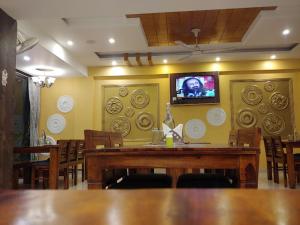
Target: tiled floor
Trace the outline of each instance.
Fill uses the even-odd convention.
[[[266,171],[260,171],[259,175],[259,179],[258,184],[259,184],[258,188],[261,189],[288,189],[290,188],[285,188],[284,186],[282,173],[280,173],[280,177],[279,184],[275,184],[272,180],[270,181],[267,180],[267,175]],[[79,183],[75,186],[70,186],[70,189],[81,190],[87,190],[87,183],[86,181],[84,182],[77,182]],[[298,183],[297,188],[300,188],[300,186]],[[81,178],[79,178],[78,181],[81,181]]]

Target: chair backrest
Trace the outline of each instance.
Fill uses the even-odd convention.
[[[71,162],[77,161],[77,141],[75,140],[71,140],[69,141],[68,152],[68,161]]]
[[[57,143],[58,144],[60,149],[59,150],[59,162],[60,164],[67,163],[68,161],[69,143],[71,142],[68,140],[58,140]]]
[[[246,128],[238,129],[237,134],[237,145],[240,146],[259,147],[260,147],[261,135],[261,128],[255,127],[253,128]]]
[[[266,157],[268,158],[273,156],[273,152],[274,148],[273,141],[271,136],[264,136],[263,138],[265,149]]]
[[[110,140],[110,146],[113,147],[119,146],[119,147],[123,146],[123,138],[121,134],[122,133],[116,132],[107,132],[108,135]]]
[[[76,140],[76,145],[77,155],[77,159],[83,159],[84,157],[83,152],[85,148],[85,144],[84,140]]]
[[[229,134],[228,143],[230,146],[237,146],[237,130],[231,130]]]
[[[109,147],[111,146],[110,143],[109,134],[108,136],[107,132],[102,131],[90,130],[84,130],[85,144],[85,148],[88,149],[93,149],[98,148],[96,147],[100,145],[105,147]]]
[[[274,145],[273,152],[273,156],[277,158],[283,158],[284,156],[284,152],[282,143],[281,138],[280,136],[274,136],[272,137],[273,147]]]

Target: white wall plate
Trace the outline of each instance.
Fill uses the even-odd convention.
[[[198,119],[190,119],[185,125],[185,131],[186,135],[190,137],[190,138],[197,139],[201,138],[205,135],[206,131],[206,126],[204,122],[202,120]]]
[[[54,114],[49,117],[48,118],[47,123],[47,127],[50,132],[54,134],[58,134],[62,132],[64,129],[66,124],[66,120],[65,119],[62,115],[58,114]]]
[[[65,96],[60,96],[57,102],[57,107],[59,110],[60,111],[65,113],[69,112],[73,109],[74,103],[74,101],[72,97],[67,95],[63,95]]]
[[[214,126],[219,126],[223,124],[226,120],[226,112],[221,108],[216,107],[209,110],[208,111],[206,115],[206,116],[208,123]]]

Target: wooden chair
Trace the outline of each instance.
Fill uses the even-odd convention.
[[[110,139],[109,132],[93,130],[84,130],[85,142],[85,149],[94,149],[99,147],[99,146],[108,148],[112,147],[111,141]],[[118,176],[115,177],[115,171],[111,169],[107,169],[103,172],[104,176],[104,179],[103,177],[104,183],[104,187],[111,185],[111,184],[116,182],[120,177]],[[114,142],[118,141],[117,140],[115,137]]]
[[[260,147],[261,135],[261,128],[255,127],[253,128],[246,128],[238,129],[237,132],[237,145],[240,146],[259,147]]]
[[[274,181],[275,183],[279,183],[279,174],[278,172],[280,168],[279,168],[278,164],[281,164],[283,172],[284,180],[284,186],[287,187],[287,160],[286,155],[284,152],[280,136],[273,136],[272,139],[273,149],[272,147],[273,161],[273,165]]]
[[[85,179],[85,160],[83,152],[85,147],[85,143],[84,140],[76,140],[76,144],[77,158],[77,172],[78,170],[78,165],[81,165],[82,183]]]
[[[72,177],[72,182],[75,184],[73,185],[77,185],[77,151],[77,141],[75,140],[69,140],[68,151],[68,169],[70,173],[71,171]]]
[[[69,141],[67,140],[60,140],[56,142],[58,144],[60,149],[59,152],[59,175],[62,175],[64,178],[64,189],[68,189],[69,187],[69,183],[68,168],[69,164],[68,163],[68,159]],[[41,178],[43,183],[43,188],[46,188],[48,182],[49,176],[49,160],[47,160],[38,162],[32,164],[31,185],[32,189],[35,189],[36,187],[35,185],[37,181]]]
[[[229,134],[228,140],[228,144],[231,146],[237,146],[237,130],[231,130]]]
[[[266,158],[267,164],[267,176],[268,180],[272,180],[272,176],[273,162],[273,151],[274,147],[273,144],[272,137],[268,136],[267,136],[263,137],[263,138],[265,149]]]

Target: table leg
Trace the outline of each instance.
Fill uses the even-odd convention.
[[[168,169],[166,170],[168,175],[172,177],[172,188],[176,188],[177,182],[179,176],[185,173],[185,169],[171,168],[173,169]]]
[[[249,156],[245,157],[241,156],[240,160],[239,173],[239,180],[240,188],[257,188],[258,186],[258,163],[259,163],[256,158],[257,157],[251,157]]]
[[[49,175],[49,188],[52,189],[58,189],[58,185],[59,169],[59,148],[51,148],[50,151],[50,158]]]
[[[100,189],[104,188],[103,178],[103,174],[104,170],[100,168],[101,162],[99,159],[98,161],[96,157],[88,157],[88,154],[86,157],[86,165],[87,165],[86,169],[87,175],[88,189]]]
[[[295,170],[294,162],[293,147],[288,142],[286,145],[287,156],[288,178],[289,186],[290,188],[294,188],[296,187]]]

